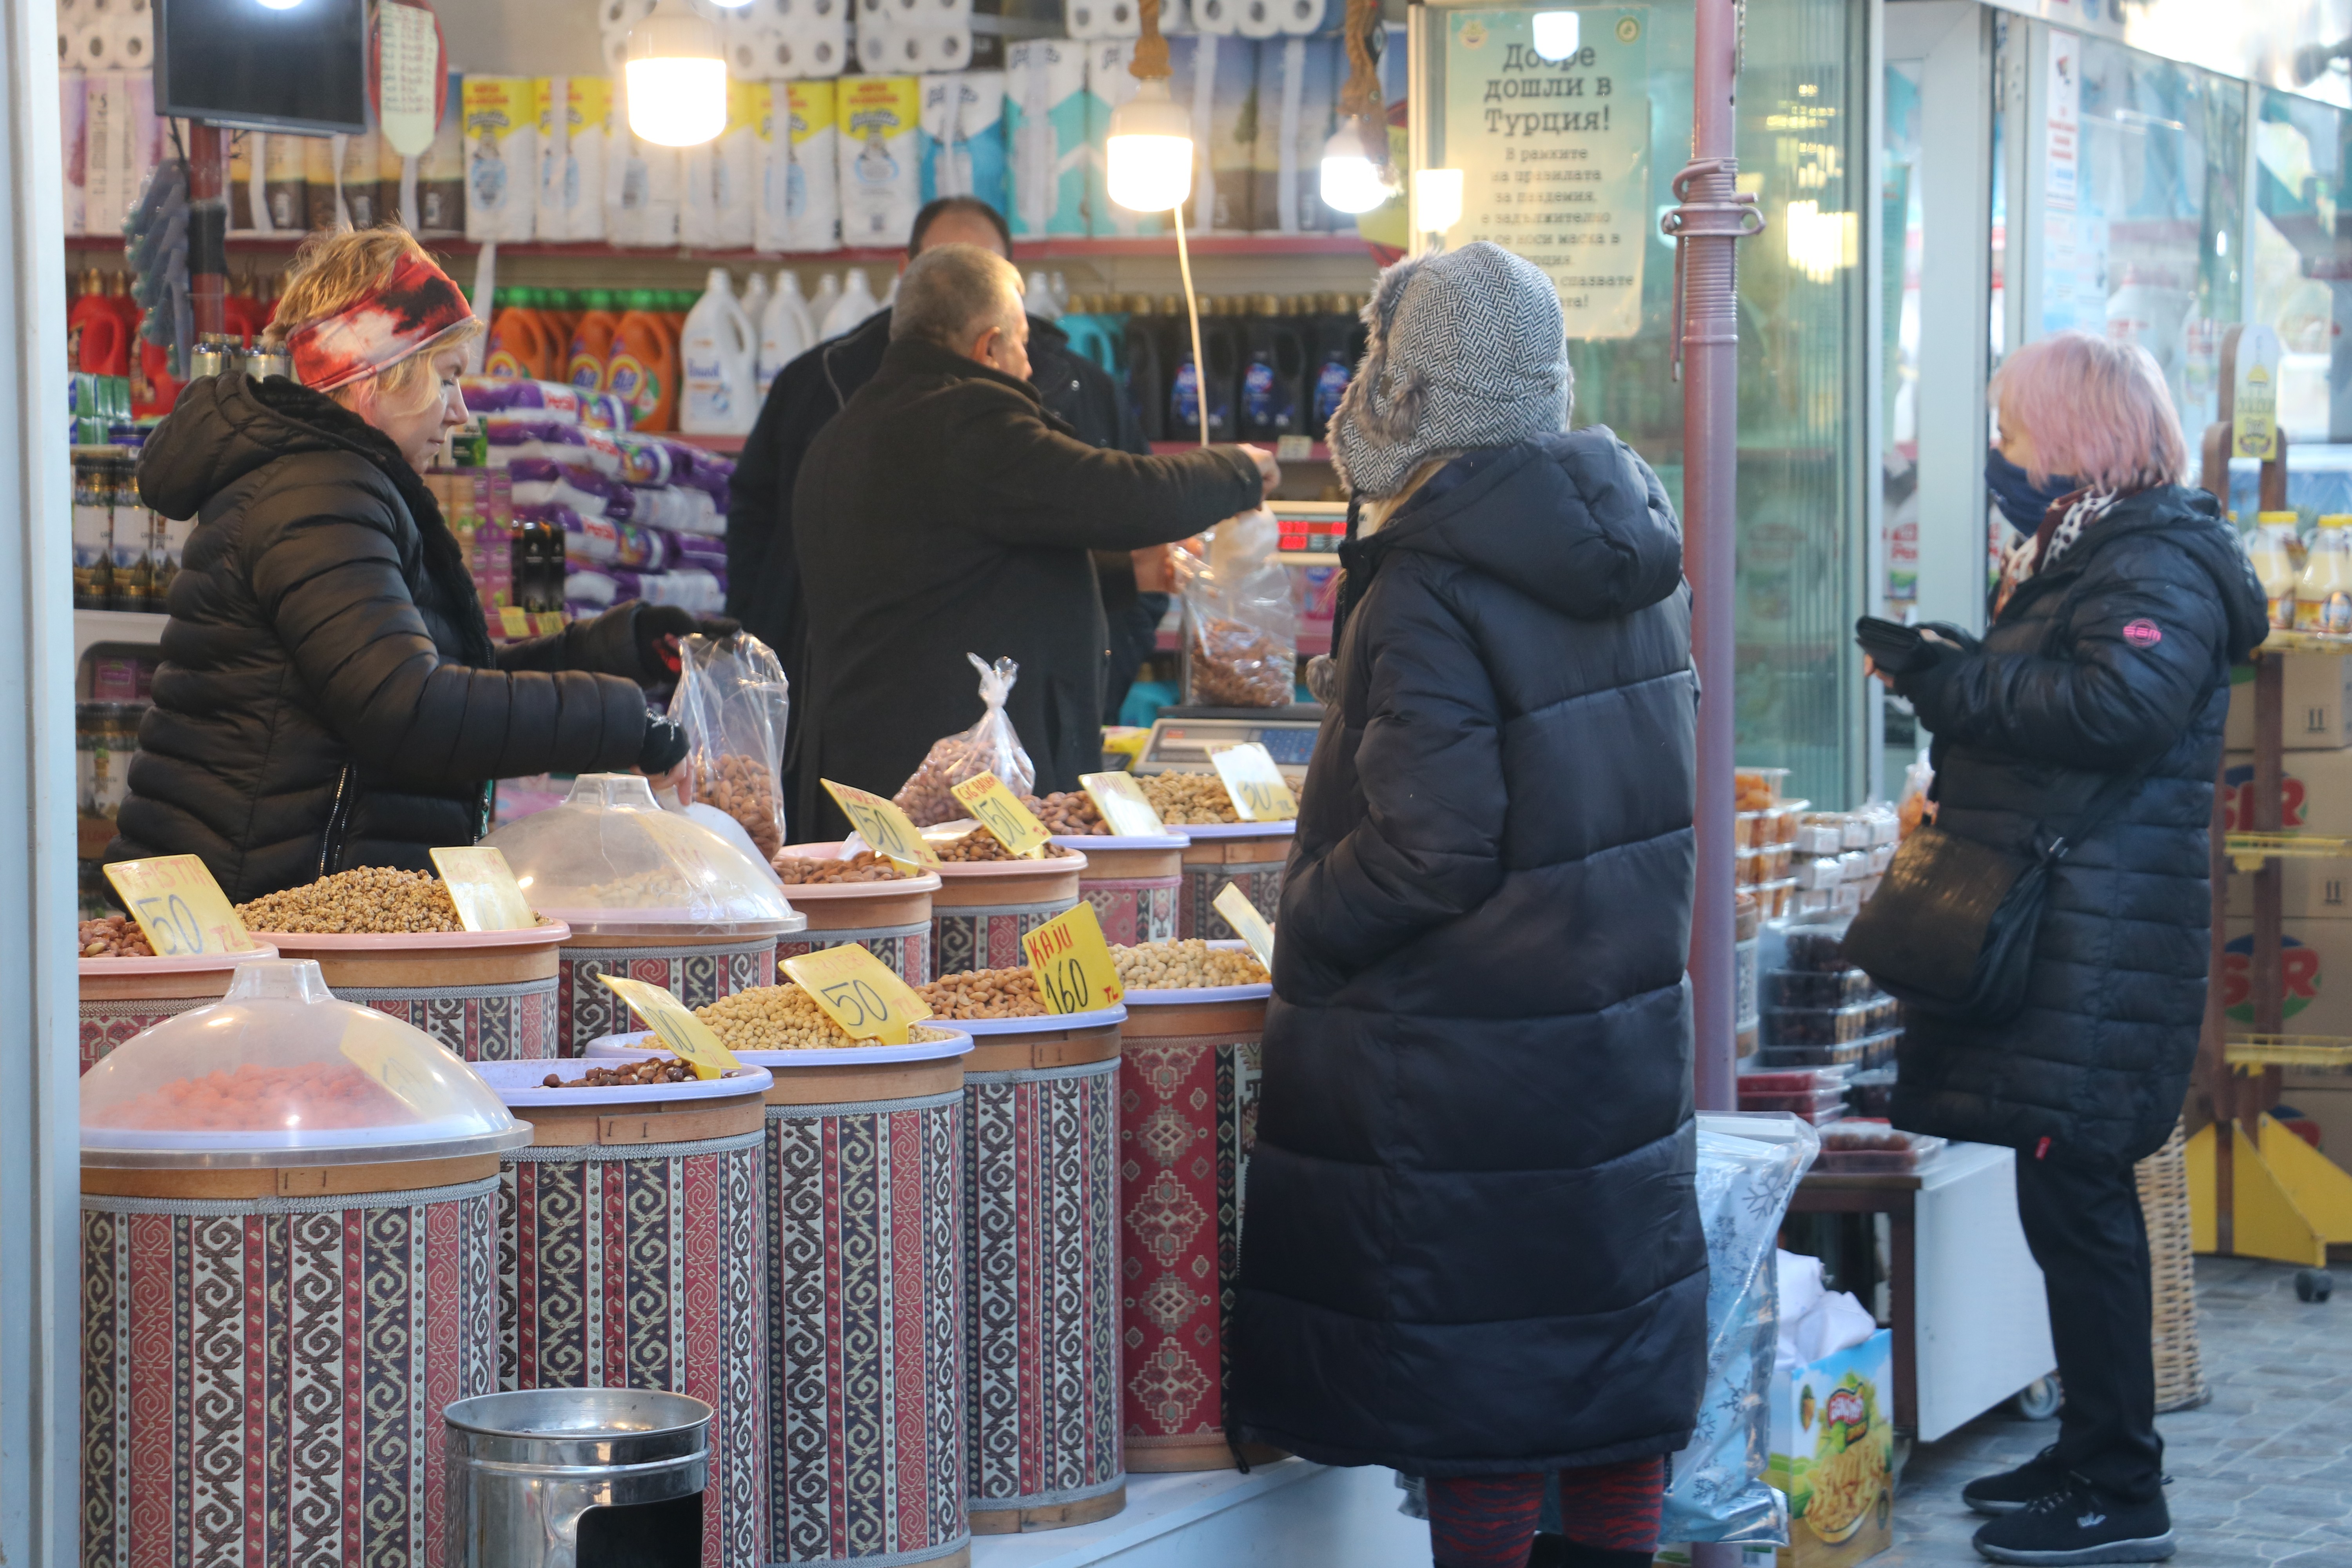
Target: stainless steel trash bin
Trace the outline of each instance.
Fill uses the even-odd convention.
[[[702,1495],[708,1481],[709,1405],[688,1396],[649,1389],[556,1388],[492,1394],[458,1400],[446,1407],[448,1568],[694,1568],[702,1563]]]

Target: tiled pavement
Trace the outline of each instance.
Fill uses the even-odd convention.
[[[2337,1262],[2338,1295],[2326,1305],[2298,1301],[2289,1266],[2201,1258],[2198,1263],[2201,1355],[2213,1399],[2200,1408],[2158,1417],[2172,1482],[2167,1494],[2180,1542],[2175,1568],[2245,1568],[2288,1563],[2298,1568],[2352,1568],[2352,1269]],[[1960,1487],[1978,1475],[2021,1463],[2054,1436],[2054,1424],[2028,1423],[1997,1411],[1912,1454],[1901,1478],[1896,1508],[1896,1542],[1872,1568],[1953,1568],[1982,1563],[1968,1543],[1979,1521],[1958,1500]]]

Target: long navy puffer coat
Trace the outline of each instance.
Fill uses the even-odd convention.
[[[2209,824],[2229,698],[2229,670],[2267,635],[2264,596],[2235,534],[2209,494],[2172,485],[2126,498],[2084,531],[2072,549],[2015,590],[1978,650],[1895,682],[1933,735],[1939,826],[1970,838],[2022,849],[2045,817],[2060,828],[2116,773],[2146,766],[2146,776],[2105,822],[2072,847],[2053,876],[2022,1014],[1993,1028],[1911,1012],[1902,1045],[1892,1120],[1914,1131],[2011,1146],[2078,1164],[2138,1160],[2161,1146],[2180,1113],[2202,1021],[2210,953]]]
[[[1318,742],[1281,904],[1256,1141],[1247,1176],[1233,1375],[1234,1415],[1247,1436],[1327,1463],[1382,1465],[1436,1478],[1588,1465],[1675,1452],[1689,1438],[1704,1377],[1706,1260],[1694,1195],[1690,1001],[1685,977],[1693,883],[1696,695],[1678,527],[1654,474],[1605,428],[1594,427],[1457,458],[1348,555],[1349,615],[1338,657],[1339,686]]]

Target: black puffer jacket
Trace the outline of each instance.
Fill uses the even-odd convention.
[[[2176,486],[2129,497],[2085,529],[2071,551],[2016,590],[1977,651],[1897,683],[1935,738],[1938,825],[1972,839],[2022,847],[2044,817],[2062,827],[2114,773],[2146,766],[2147,775],[2103,826],[2074,846],[2053,875],[2035,948],[2026,1010],[1992,1029],[1914,1013],[1906,1021],[1893,1120],[1912,1130],[2006,1145],[2081,1163],[2137,1160],[2159,1148],[2180,1113],[2205,1007],[2210,917],[2208,828],[2228,702],[2229,669],[2267,634],[2263,593],[2211,497]]]
[[[1603,426],[1458,458],[1346,558],[1351,609],[1338,658],[1339,689],[1315,751],[1282,902],[1255,1147],[1248,1167],[1233,1378],[1237,1419],[1250,1436],[1326,1463],[1386,1465],[1422,1476],[1507,1474],[1675,1452],[1692,1433],[1705,1370],[1706,1262],[1694,1191],[1690,1000],[1685,978],[1693,889],[1696,699],[1678,528],[1655,476]]]
[[[488,780],[544,772],[627,769],[644,748],[646,701],[630,675],[639,668],[630,610],[493,652],[470,576],[430,493],[386,437],[331,401],[288,380],[225,376],[194,381],[144,447],[138,473],[142,499],[166,516],[198,520],[169,593],[159,668],[109,860],[189,851],[202,857],[231,900],[242,900],[360,865],[429,869],[428,848],[472,843],[482,827]]]

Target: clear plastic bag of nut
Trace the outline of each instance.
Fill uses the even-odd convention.
[[[787,840],[785,809],[780,781],[789,706],[788,682],[775,654],[756,637],[740,632],[719,639],[694,634],[680,640],[680,677],[668,706],[668,717],[682,726],[689,741],[688,786],[693,800],[722,810],[742,826],[763,858],[772,861]]]
[[[966,656],[979,675],[983,714],[968,731],[939,739],[894,796],[894,801],[917,826],[929,826],[970,816],[970,810],[950,794],[952,786],[990,771],[1016,796],[1030,794],[1035,776],[1035,769],[1003,708],[1018,676],[1018,665],[1009,658],[1000,658],[992,665],[974,653]]]
[[[1224,521],[1213,531],[1207,560],[1178,554],[1184,622],[1183,700],[1189,705],[1274,709],[1293,703],[1296,694],[1297,611],[1289,569],[1276,560],[1280,528],[1272,512],[1262,508]]]

